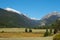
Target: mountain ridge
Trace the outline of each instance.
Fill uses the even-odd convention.
[[[0,9],[0,26],[1,26],[5,27],[3,25],[7,26],[6,27],[10,26],[11,27],[34,27],[35,23],[37,24],[37,22],[34,22],[37,20],[32,20],[26,16],[22,14],[18,14],[17,12],[13,12],[5,10],[1,8]]]
[[[19,28],[22,27],[27,28],[31,28],[43,26],[48,25],[55,21],[59,18],[60,18],[60,12],[52,12],[49,14],[45,16],[40,20],[34,20],[28,17],[20,12],[20,14],[16,12],[12,12],[12,10],[10,11],[8,11],[4,9],[0,8],[0,27],[4,27],[5,29],[5,27],[10,28],[15,27]]]
[[[51,13],[46,15],[40,20],[42,20],[41,24],[42,23],[46,25],[50,24],[57,20],[59,17],[60,19],[60,12],[51,12]]]

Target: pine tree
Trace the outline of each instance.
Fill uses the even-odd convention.
[[[57,29],[54,29],[54,34],[55,34],[59,31]]]
[[[45,37],[49,35],[49,32],[47,28],[45,33],[44,36]]]
[[[26,27],[25,32],[28,32],[27,28]]]
[[[50,28],[50,34],[52,34],[52,28]]]

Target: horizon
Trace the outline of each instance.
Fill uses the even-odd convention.
[[[0,8],[5,8],[3,9],[7,8],[11,8],[16,10],[22,13],[30,18],[35,19],[40,19],[46,15],[51,12],[56,11],[60,12],[60,8],[59,3],[60,5],[60,0],[6,0],[8,1],[4,0],[0,0]]]

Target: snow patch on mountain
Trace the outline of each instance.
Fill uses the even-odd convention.
[[[41,19],[34,18],[30,18],[33,20],[39,20]]]
[[[43,19],[47,18],[47,19],[52,16],[55,15],[60,17],[60,13],[56,11],[54,11],[50,13],[42,18]]]
[[[20,14],[22,13],[14,9],[10,8],[5,8],[5,10],[15,12]]]

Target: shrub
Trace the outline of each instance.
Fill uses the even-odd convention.
[[[0,32],[3,33],[4,33],[4,31]]]
[[[53,40],[60,40],[60,34],[57,34],[57,35],[53,37]]]
[[[29,29],[29,32],[32,32],[32,29]]]

